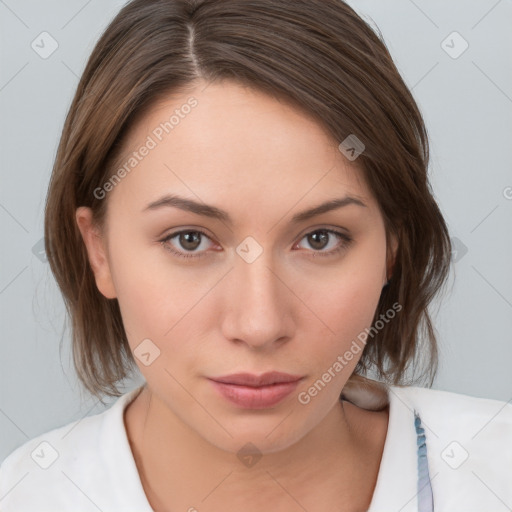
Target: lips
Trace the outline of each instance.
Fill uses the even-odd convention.
[[[220,377],[210,378],[213,380],[220,383],[245,386],[256,387],[266,386],[275,384],[296,382],[302,378],[301,376],[284,373],[283,372],[271,371],[258,376],[253,374],[245,373],[238,373]]]
[[[302,377],[280,372],[269,372],[258,376],[253,374],[241,373],[209,379],[217,392],[225,399],[239,408],[248,409],[267,409],[276,406],[288,396],[295,391]]]

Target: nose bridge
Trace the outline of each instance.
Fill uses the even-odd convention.
[[[235,257],[234,268],[231,274],[233,282],[227,301],[224,320],[226,337],[241,340],[252,346],[259,346],[273,342],[285,336],[291,335],[289,328],[290,312],[287,308],[292,307],[288,291],[278,276],[279,272],[275,267],[272,256],[270,252],[263,251],[254,259],[244,257],[244,253]],[[255,249],[249,247],[248,253]]]

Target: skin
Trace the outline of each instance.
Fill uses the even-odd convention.
[[[309,389],[372,321],[383,285],[391,274],[396,247],[394,238],[388,260],[385,229],[378,203],[365,184],[358,168],[338,150],[338,143],[317,122],[281,100],[231,82],[199,85],[187,94],[170,96],[151,110],[128,134],[126,155],[140,147],[155,128],[193,95],[199,103],[107,196],[107,219],[102,229],[92,223],[90,209],[78,207],[76,216],[98,287],[104,297],[117,298],[132,352],[146,338],[159,348],[161,354],[148,366],[134,358],[147,384],[125,411],[126,430],[146,494],[153,510],[260,511],[272,504],[272,511],[323,510],[367,510],[373,494],[388,426],[388,409],[378,412],[365,410],[338,398],[357,363],[362,350],[306,405],[298,402],[298,394]],[[305,376],[295,391],[273,408],[250,410],[238,408],[219,395],[206,378],[243,371],[258,374],[273,370]],[[233,225],[172,207],[143,211],[146,206],[169,192],[225,209],[233,219]],[[320,215],[293,226],[289,221],[294,214],[345,194],[359,198],[367,207],[352,204]],[[203,253],[203,258],[179,258],[159,242],[166,236],[184,229],[205,231],[194,247],[178,236],[166,243],[184,254]],[[307,236],[321,229],[334,229],[352,236],[353,242],[331,256],[320,255],[346,243],[333,233],[323,243]],[[250,235],[264,251],[251,264],[238,255],[235,248]],[[248,441],[256,446],[263,457],[252,467],[244,466],[236,454]]]

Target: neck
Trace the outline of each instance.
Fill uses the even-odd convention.
[[[125,410],[125,423],[130,443],[145,492],[154,510],[194,510],[192,506],[209,510],[262,510],[272,503],[272,510],[295,510],[299,504],[310,512],[332,508],[333,504],[350,503],[365,509],[369,506],[377,477],[387,426],[387,409],[378,413],[363,410],[346,401],[339,401],[327,414],[324,419],[303,437],[283,448],[283,440],[276,437],[280,450],[252,454],[246,447],[245,457],[240,451],[227,451],[208,442],[179,418],[146,387]]]

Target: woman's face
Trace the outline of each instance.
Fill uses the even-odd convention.
[[[130,345],[139,368],[155,398],[165,405],[165,411],[211,443],[232,452],[251,441],[264,453],[282,449],[303,438],[335,408],[342,389],[361,356],[365,329],[370,327],[387,274],[385,225],[378,207],[357,170],[319,124],[276,99],[229,82],[217,85],[200,84],[191,94],[175,95],[158,105],[129,133],[124,156],[114,173],[125,164],[125,171],[95,193],[108,203],[103,245],[90,226],[90,211],[81,207],[76,216],[88,249],[98,288],[108,298],[117,298]],[[235,403],[225,397],[210,379],[241,372],[259,375],[271,371],[284,372],[302,377],[291,393],[275,404]],[[303,214],[323,204],[351,197],[338,208],[319,208],[314,216]]]

